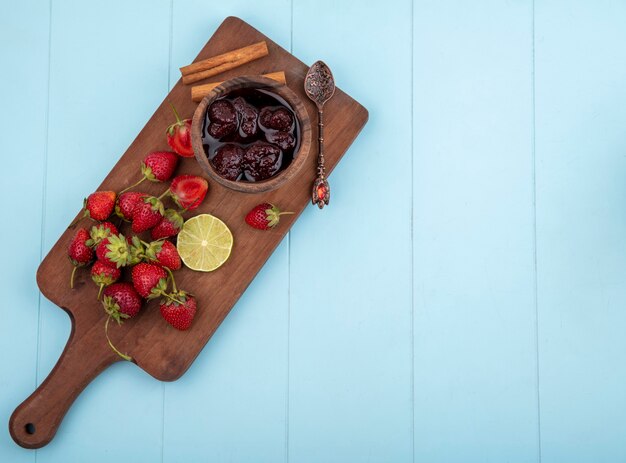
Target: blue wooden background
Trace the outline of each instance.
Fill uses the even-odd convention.
[[[626,1],[538,0],[425,1],[183,0],[82,2],[63,0],[4,1],[0,18],[0,36],[3,217],[0,322],[0,461],[5,462],[113,462],[626,462],[626,51]],[[71,329],[67,316],[39,294],[35,281],[36,267],[80,206],[82,198],[99,184],[179,77],[178,67],[188,63],[227,15],[239,15],[307,63],[322,58],[332,67],[339,85],[370,110],[370,121],[332,176],[333,202],[323,213],[309,207],[184,377],[175,383],[160,383],[129,363],[115,364],[87,388],[67,415],[54,442],[39,451],[22,450],[11,441],[6,424],[12,411],[48,374],[61,352]],[[314,261],[327,264],[326,278],[312,281],[309,268]]]

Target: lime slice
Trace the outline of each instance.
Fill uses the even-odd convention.
[[[185,221],[177,239],[177,249],[184,264],[192,270],[207,272],[217,269],[229,258],[233,244],[233,236],[226,224],[216,217],[209,214],[200,214]]]

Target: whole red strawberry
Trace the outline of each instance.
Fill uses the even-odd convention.
[[[179,115],[174,107],[172,106],[173,111],[176,118],[176,122],[167,128],[167,141],[170,147],[178,154],[184,157],[193,157],[194,153],[191,141],[191,119],[181,120]]]
[[[126,192],[142,183],[143,181],[148,180],[154,182],[163,182],[169,180],[173,174],[178,164],[179,157],[176,153],[168,151],[155,151],[147,155],[142,162],[141,167],[142,177],[140,180],[124,189],[120,194]]]
[[[164,208],[161,200],[155,197],[146,197],[138,201],[132,213],[132,224],[131,228],[134,233],[140,233],[149,229],[155,226],[162,220],[164,212]]]
[[[114,319],[119,325],[124,320],[133,317],[140,311],[143,301],[131,283],[123,282],[120,283],[114,283],[110,285],[104,290],[102,303],[105,311],[109,316],[105,323],[105,334],[111,349],[124,359],[130,361],[131,357],[119,351],[114,345],[108,335],[108,330],[109,320]]]
[[[201,177],[192,175],[179,175],[172,180],[169,191],[170,196],[179,207],[185,210],[192,210],[197,208],[204,199],[208,191],[208,184],[207,180]]]
[[[89,195],[84,202],[84,207],[85,211],[84,215],[98,221],[105,221],[111,214],[115,205],[116,193],[112,191],[98,191]]]
[[[104,239],[108,237],[119,233],[117,227],[112,223],[107,221],[96,225],[92,226],[90,232],[90,240],[86,243],[90,246],[95,247]]]
[[[150,299],[163,295],[167,288],[167,272],[160,266],[155,264],[143,263],[139,263],[132,268],[131,274],[133,285],[139,294],[145,298]]]
[[[93,250],[89,247],[87,243],[90,239],[89,232],[84,227],[77,230],[68,247],[68,257],[73,266],[73,268],[70,279],[70,287],[74,288],[74,276],[77,268],[88,265],[93,259],[94,255]]]
[[[142,173],[145,179],[155,182],[164,182],[169,180],[172,176],[177,166],[179,159],[176,153],[168,151],[156,151],[147,155],[142,164]]]
[[[112,284],[116,282],[121,276],[121,271],[119,268],[110,265],[98,260],[94,264],[91,269],[91,276],[94,283],[99,286],[99,290],[97,298],[99,299],[102,291],[104,287]]]
[[[245,220],[251,227],[262,230],[268,230],[278,225],[281,215],[293,214],[293,212],[282,212],[275,206],[269,203],[262,203],[253,208],[246,216]]]
[[[148,194],[139,192],[126,192],[120,194],[116,203],[115,208],[115,213],[125,221],[131,221],[133,211],[138,202],[142,199],[149,196]]]
[[[158,239],[171,237],[177,235],[181,229],[183,224],[183,218],[175,209],[166,209],[162,220],[155,227],[151,229],[151,236],[152,240],[158,240]]]
[[[170,325],[179,330],[187,330],[191,325],[196,313],[196,301],[194,297],[181,290],[173,293],[167,297],[161,300],[160,307],[160,311],[162,316]]]
[[[121,267],[125,266],[129,263],[130,257],[130,249],[126,238],[121,234],[116,234],[103,239],[96,248],[96,254],[99,261],[112,266]]]
[[[103,298],[102,302],[105,310],[111,317],[119,323],[124,319],[134,317],[141,309],[143,302],[142,298],[137,292],[132,284],[127,282],[119,282],[109,285],[103,292]]]
[[[160,240],[158,241],[154,241],[148,244],[146,242],[145,252],[145,256],[148,262],[154,263],[170,269],[171,270],[177,270],[181,268],[181,260],[175,245],[169,241],[165,240]]]

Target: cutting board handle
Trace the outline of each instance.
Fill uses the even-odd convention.
[[[102,326],[98,332],[91,330],[85,333],[80,333],[75,330],[73,322],[72,332],[65,348],[57,363],[43,383],[21,404],[14,411],[9,421],[10,434],[17,444],[23,447],[33,449],[42,447],[52,440],[62,420],[69,408],[80,393],[95,377],[107,367],[120,359],[109,347],[104,337]]]

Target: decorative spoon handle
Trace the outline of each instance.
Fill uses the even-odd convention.
[[[322,61],[316,61],[310,68],[305,78],[304,85],[305,92],[309,98],[315,103],[318,109],[319,141],[319,147],[317,171],[316,178],[313,184],[312,195],[312,203],[317,204],[320,209],[329,204],[330,194],[330,187],[326,179],[325,172],[324,155],[323,106],[333,95],[335,91],[334,79],[330,68]]]
[[[323,111],[318,108],[318,118],[319,138],[318,136],[319,147],[317,171],[317,175],[313,185],[312,194],[312,203],[317,205],[320,209],[329,204],[330,196],[330,187],[326,179],[325,174],[324,143],[324,134],[323,129],[324,125],[323,120]]]

